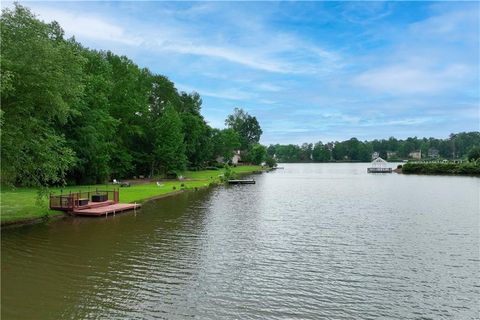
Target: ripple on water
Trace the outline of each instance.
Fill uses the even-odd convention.
[[[478,222],[478,179],[473,178],[384,175],[367,175],[363,164],[284,165],[286,169],[258,176],[256,185],[224,187],[190,193],[146,204],[137,215],[127,213],[106,219],[73,219],[47,225],[7,230],[2,233],[2,318],[68,319],[77,318],[180,319],[184,318],[237,319],[354,319],[392,318],[403,319],[478,319],[480,290],[478,272],[480,264]]]

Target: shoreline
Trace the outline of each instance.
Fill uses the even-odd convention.
[[[202,185],[187,186],[173,189],[165,193],[152,195],[139,199],[126,202],[129,203],[145,203],[151,201],[159,200],[164,198],[173,197],[184,193],[201,189],[209,188],[213,186],[217,186],[222,184],[218,176],[211,179],[203,179],[193,178],[180,181],[178,180],[167,180],[164,182],[176,185],[176,184],[185,185],[189,183],[202,183]],[[14,219],[1,222],[0,227],[1,230],[12,228],[20,227],[43,223],[49,223],[73,216],[69,214],[61,211],[56,211],[48,209],[47,214],[37,217]],[[256,166],[250,170],[235,172],[234,173],[240,176],[250,175],[257,173],[263,173],[269,171],[270,169],[264,167]],[[196,171],[199,173],[204,173],[209,171]],[[240,165],[235,168],[242,168]],[[222,170],[218,170],[218,172],[223,172]],[[131,190],[130,188],[123,190]],[[134,188],[135,186],[130,187]]]
[[[25,226],[38,224],[43,223],[50,223],[58,220],[65,219],[72,217],[76,217],[74,215],[61,211],[50,210],[49,214],[47,216],[15,220],[5,222],[0,225],[1,230],[5,229]],[[160,200],[165,198],[172,197],[188,192],[195,191],[194,187],[193,189],[188,189],[176,190],[169,193],[164,194],[146,198],[140,200],[135,202],[143,204],[151,201]],[[211,185],[201,187],[197,187],[197,189],[204,189],[212,186],[215,184],[209,184]],[[97,218],[95,217],[86,217],[89,218]]]

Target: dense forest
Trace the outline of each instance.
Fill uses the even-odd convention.
[[[310,143],[305,143],[301,145],[295,145],[291,144],[287,145],[270,145],[267,149],[268,154],[276,157],[278,162],[319,162],[342,161],[371,161],[373,154],[392,161],[412,158],[411,152],[421,151],[421,159],[443,158],[444,159],[460,159],[467,158],[469,152],[475,148],[480,147],[480,132],[461,132],[463,133],[451,134],[447,139],[425,138],[410,137],[404,140],[399,140],[393,137],[387,139],[368,141],[360,141],[355,138],[340,142],[336,141],[326,143],[318,142],[314,144]]]
[[[72,38],[66,39],[63,31],[57,22],[43,23],[26,7],[16,4],[12,10],[3,10],[1,17],[1,119],[2,133],[1,156],[1,174],[2,184],[26,186],[44,186],[59,184],[101,183],[113,178],[162,175],[171,172],[180,172],[186,169],[195,169],[214,163],[218,157],[231,158],[236,150],[242,150],[242,160],[257,164],[265,160],[266,148],[258,144],[262,131],[256,118],[237,108],[226,120],[226,129],[221,130],[210,127],[201,114],[202,100],[198,93],[179,92],[168,78],[140,67],[126,57],[86,48]]]
[[[431,150],[437,150],[440,158],[462,158],[475,146],[480,146],[480,132],[452,134],[448,139],[418,138],[360,141],[354,138],[347,141],[298,145],[271,145],[267,148],[259,144],[262,131],[258,119],[237,107],[225,121],[226,129],[211,128],[201,114],[202,100],[198,93],[179,92],[168,78],[140,67],[126,57],[107,51],[97,51],[86,48],[72,38],[66,39],[59,23],[43,23],[27,8],[16,4],[12,10],[4,9],[0,18],[2,50],[0,55],[1,81],[1,184],[6,185],[29,186],[47,186],[67,183],[72,184],[102,183],[113,178],[126,178],[136,176],[159,176],[216,165],[219,158],[230,159],[236,150],[241,150],[242,162],[274,165],[275,161],[288,162],[369,161],[375,151],[382,157],[390,159],[408,158],[411,151],[420,150],[426,157]]]

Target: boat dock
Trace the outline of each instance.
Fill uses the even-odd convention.
[[[380,168],[370,167],[372,168],[367,168],[367,172],[370,173],[390,173],[392,172],[392,168]]]
[[[367,168],[367,173],[392,173],[392,168],[387,166],[388,164],[389,163],[380,157],[378,157],[374,159],[371,164],[371,167]]]
[[[228,183],[231,184],[255,184],[255,180],[251,179],[246,179],[248,180],[228,180]]]
[[[109,190],[105,191],[99,190],[94,191],[70,193],[65,195],[50,195],[50,200],[49,205],[50,209],[64,211],[74,215],[89,216],[106,216],[109,214],[114,214],[129,210],[135,210],[141,206],[140,204],[131,204],[119,203],[119,190]]]

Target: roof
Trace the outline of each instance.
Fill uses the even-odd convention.
[[[371,162],[371,163],[373,167],[381,167],[386,165],[387,163],[387,161],[386,161],[380,157],[378,157]]]

